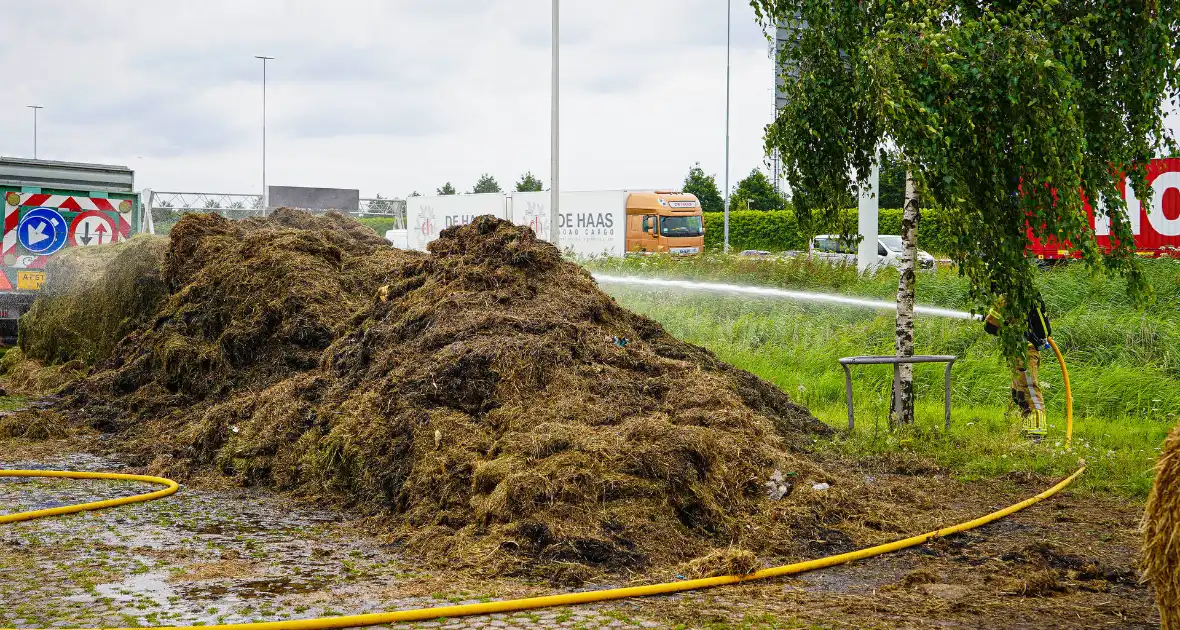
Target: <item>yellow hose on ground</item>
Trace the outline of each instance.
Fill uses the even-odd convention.
[[[113,499],[4,515],[0,515],[0,524],[107,508],[133,503],[149,501],[169,496],[178,490],[178,484],[172,480],[160,477],[114,473],[32,470],[0,470],[0,476],[9,477],[50,477],[80,479],[100,479],[144,482],[166,486],[164,489],[149,493]]]
[[[1046,339],[1054,351],[1057,357],[1062,371],[1066,398],[1066,441],[1067,449],[1071,444],[1072,440],[1073,420],[1072,406],[1073,402],[1068,372],[1066,364],[1063,355],[1051,336]]]
[[[893,542],[842,554],[765,569],[743,576],[724,576],[640,586],[546,596],[504,601],[313,619],[201,626],[201,630],[317,630],[366,626],[399,622],[436,620],[440,618],[492,614],[672,593],[708,588],[800,573],[855,561],[922,544],[932,539],[977,528],[1024,509],[1058,493],[1084,472],[1083,466],[1065,479],[1035,496],[993,513],[962,523]],[[0,471],[0,476],[45,476],[95,478],[122,478],[171,484],[166,493],[175,492],[175,482],[161,478],[97,473],[75,473],[56,471]],[[50,515],[51,509],[9,516],[27,516],[24,520]],[[159,497],[146,494],[124,499],[123,503],[144,501]],[[192,630],[193,626],[156,626],[154,630]],[[74,508],[98,505],[106,501],[67,507]]]

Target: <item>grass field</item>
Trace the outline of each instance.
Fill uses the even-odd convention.
[[[952,430],[942,433],[942,365],[916,366],[915,377],[919,400],[916,425],[899,432],[887,431],[891,374],[889,366],[854,366],[854,403],[858,427],[823,446],[852,453],[872,453],[905,450],[923,454],[965,476],[993,476],[1011,471],[1033,471],[1058,476],[1072,471],[1081,457],[1090,465],[1081,487],[1142,498],[1149,492],[1156,452],[1180,410],[1180,261],[1147,261],[1147,272],[1156,292],[1154,303],[1140,310],[1127,299],[1121,280],[1092,275],[1079,264],[1042,272],[1039,282],[1053,322],[1054,337],[1065,354],[1071,378],[1075,418],[1073,449],[1066,449],[1064,439],[1064,391],[1060,368],[1050,352],[1044,353],[1041,372],[1050,418],[1050,437],[1037,446],[1019,438],[1017,416],[1009,411],[1009,371],[999,356],[997,343],[977,322],[920,316],[915,333],[917,353],[958,355],[953,371]],[[843,307],[685,291],[661,291],[602,284],[622,305],[660,320],[671,334],[712,349],[720,358],[774,382],[834,427],[847,427],[843,371],[835,359],[843,356],[893,353],[893,313]],[[657,258],[601,260],[587,264],[598,273],[684,278],[830,292],[892,300],[898,277],[892,269],[861,278],[852,270],[804,260],[758,261],[717,255],[683,260]],[[966,281],[946,269],[918,276],[918,303],[968,310]]]
[[[357,219],[358,222],[369,227],[382,236],[390,229],[396,227],[397,220],[391,217],[362,217]]]

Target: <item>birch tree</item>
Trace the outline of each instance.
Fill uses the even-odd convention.
[[[911,172],[906,172],[905,199],[900,236],[904,242],[899,274],[899,285],[896,300],[896,326],[895,335],[897,356],[908,357],[914,355],[914,307],[916,292],[917,229],[920,216],[920,210],[917,184]],[[913,365],[907,363],[896,365],[890,416],[895,424],[908,424],[914,421],[914,393],[912,377]]]
[[[778,50],[787,102],[767,129],[766,149],[779,151],[802,222],[817,214],[828,221],[864,177],[878,148],[891,143],[916,192],[906,200],[907,231],[914,229],[920,217],[915,197],[952,215],[955,228],[950,255],[971,284],[971,297],[979,311],[1005,295],[1004,315],[1018,323],[1001,329],[1002,350],[1009,358],[1025,353],[1023,315],[1035,297],[1034,272],[1027,250],[1029,235],[1069,242],[1093,269],[1125,275],[1130,296],[1141,303],[1151,295],[1134,254],[1134,240],[1118,184],[1126,174],[1140,200],[1151,204],[1145,168],[1151,157],[1177,147],[1164,125],[1165,104],[1180,102],[1180,3],[1138,0],[750,0],[764,28],[785,27],[788,42]],[[1115,245],[1110,251],[1099,250],[1082,201],[1103,196]],[[908,263],[899,282],[898,353],[912,352],[912,325],[900,321],[913,295],[912,263]],[[910,392],[898,417],[912,417],[912,384],[907,380],[899,389]]]

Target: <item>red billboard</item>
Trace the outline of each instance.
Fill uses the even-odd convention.
[[[1180,258],[1180,157],[1154,159],[1147,168],[1147,178],[1151,188],[1151,198],[1147,204],[1137,198],[1128,180],[1121,181],[1119,188],[1127,202],[1127,215],[1134,236],[1136,253],[1145,257],[1171,256]],[[1052,237],[1043,241],[1031,237],[1030,251],[1040,259],[1080,258],[1080,252],[1066,244],[1059,244]],[[1111,219],[1103,212],[1096,224],[1094,211],[1087,199],[1084,206],[1099,246],[1108,252],[1111,247]]]

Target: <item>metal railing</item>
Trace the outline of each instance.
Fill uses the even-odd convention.
[[[261,194],[151,191],[144,190],[145,218],[150,217],[150,224],[155,232],[166,233],[183,214],[193,212],[213,212],[230,219],[242,219],[266,214]],[[406,202],[402,199],[377,198],[361,198],[357,211],[346,213],[357,218],[376,217],[393,219],[393,229],[404,229],[406,225]]]
[[[370,198],[361,198],[357,213],[349,213],[355,216],[383,216],[400,217],[402,220],[402,226],[404,229],[404,221],[406,214],[406,200],[402,199]]]
[[[257,194],[151,191],[148,203],[153,210],[168,210],[178,212],[209,211],[229,216],[230,211],[244,215],[248,214],[256,216],[262,214],[262,196]]]
[[[854,414],[852,384],[850,365],[889,364],[894,365],[894,382],[896,386],[898,378],[898,365],[905,363],[911,364],[916,363],[945,362],[945,366],[944,430],[949,430],[951,406],[951,369],[958,356],[951,355],[914,355],[909,357],[887,356],[864,356],[846,357],[838,359],[845,372],[846,400],[848,411],[848,427],[851,431],[855,425]]]

